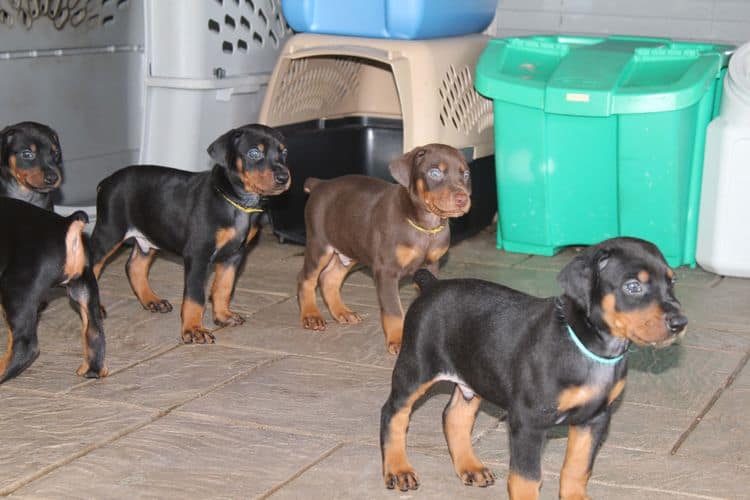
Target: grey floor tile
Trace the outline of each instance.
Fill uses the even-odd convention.
[[[674,345],[664,349],[640,348],[632,348],[628,359],[629,369],[627,383],[628,390],[627,401],[631,402],[696,412],[700,411],[713,395],[717,388],[724,383],[742,357],[741,353],[706,350],[682,345]]]
[[[306,330],[300,325],[295,305],[295,311],[287,316],[278,319],[279,323],[253,318],[240,327],[222,329],[216,332],[217,342],[222,345],[248,347],[277,351],[311,357],[335,360],[359,364],[380,366],[391,369],[396,357],[387,352],[385,346],[385,338],[380,325],[379,315],[376,309],[360,309],[364,322],[354,325],[343,325],[329,322],[325,331]]]
[[[390,372],[386,370],[307,358],[293,358],[284,359],[264,367],[182,407],[180,411],[220,416],[231,419],[244,419],[276,428],[325,436],[334,436],[339,439],[378,443],[380,410],[390,391]],[[419,432],[410,437],[414,446],[433,447],[444,447],[444,441],[440,425],[442,412],[448,396],[444,395],[426,399],[423,405],[415,411],[413,428],[430,429],[424,433]],[[497,419],[492,413],[481,412],[476,425],[478,431],[495,426]]]
[[[102,400],[124,402],[163,410],[192,399],[211,390],[216,386],[272,360],[277,356],[273,354],[230,348],[216,344],[212,345],[185,345],[108,377],[96,384],[90,384],[74,389],[71,394],[78,396]]]
[[[304,473],[271,496],[272,499],[293,499],[312,498],[315,492],[321,492],[319,498],[336,499],[350,499],[361,498],[390,500],[408,498],[418,498],[433,499],[444,498],[493,499],[503,495],[505,490],[503,475],[498,480],[499,484],[488,488],[474,488],[464,486],[455,474],[447,451],[442,457],[437,457],[414,450],[409,453],[410,460],[417,472],[421,483],[418,490],[406,493],[386,489],[381,476],[380,450],[376,446],[346,445]]]
[[[750,291],[750,280],[734,278],[725,278],[717,285],[708,289],[685,287],[677,292],[677,296],[683,305],[692,323],[713,328],[750,334],[750,309],[748,299]]]
[[[81,458],[18,491],[14,498],[79,499],[104,498],[182,499],[191,498],[237,499],[254,497],[282,482],[335,446],[334,442],[322,439],[291,435],[225,423],[216,424],[183,416],[169,415]]]
[[[750,433],[747,428],[748,414],[750,407],[750,386],[734,385],[724,391],[716,403],[687,438],[678,451],[679,455],[689,457],[698,460],[709,459],[746,467],[750,478]]]
[[[105,441],[130,428],[150,421],[153,417],[153,412],[101,401],[86,401],[67,397],[38,395],[12,390],[3,386],[0,390],[0,420],[5,423],[0,428],[0,441],[2,448],[0,455],[0,496],[55,464],[62,463],[91,446]]]

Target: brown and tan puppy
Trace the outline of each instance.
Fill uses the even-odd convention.
[[[298,279],[298,297],[303,328],[324,331],[326,323],[316,305],[315,290],[319,282],[323,297],[333,318],[340,323],[360,323],[361,317],[342,302],[340,288],[349,270],[357,263],[369,266],[374,275],[388,351],[394,354],[400,350],[404,315],[398,291],[399,280],[424,267],[436,273],[439,259],[448,251],[450,239],[449,218],[464,215],[470,208],[471,179],[468,165],[462,155],[455,148],[440,144],[431,144],[416,148],[391,162],[389,169],[398,185],[368,176],[350,175],[326,181],[309,177],[304,186],[310,196],[305,208],[306,242],[304,265]]]

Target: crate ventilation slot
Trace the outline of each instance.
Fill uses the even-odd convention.
[[[121,11],[129,7],[130,0],[0,0],[0,28],[12,28],[17,25],[31,31],[35,24],[45,19],[52,23],[57,30],[78,29],[94,29],[111,25]]]
[[[268,44],[277,49],[279,42],[291,30],[282,17],[278,0],[254,1],[248,0],[242,1],[238,0],[228,1],[218,0],[214,6],[215,14],[208,21],[208,30],[214,35],[218,36],[224,53],[231,54],[236,51],[247,53],[249,46],[263,47]],[[265,13],[270,11],[270,16]]]
[[[442,102],[440,117],[441,124],[446,127],[451,127],[467,135],[473,131],[480,133],[484,130],[493,126],[493,112],[492,101],[481,96],[474,89],[471,69],[465,65],[459,72],[452,64],[443,77],[438,91]]]
[[[291,60],[278,86],[278,97],[273,102],[270,116],[303,116],[311,112],[319,112],[325,114],[336,107],[338,103],[348,95],[356,94],[359,84],[359,75],[362,63],[355,58],[341,57],[332,58],[308,58]]]

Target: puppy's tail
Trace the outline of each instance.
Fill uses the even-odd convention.
[[[307,193],[311,193],[311,191],[323,181],[320,179],[312,177],[310,177],[305,180],[303,187],[304,185],[304,191]]]
[[[420,269],[414,274],[413,280],[418,287],[419,287],[420,291],[424,291],[439,280],[427,269]]]

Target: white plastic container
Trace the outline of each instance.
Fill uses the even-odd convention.
[[[730,60],[719,116],[710,123],[707,132],[696,257],[696,261],[705,269],[718,274],[739,277],[750,277],[750,207],[748,196],[750,188],[750,42],[737,50]]]

